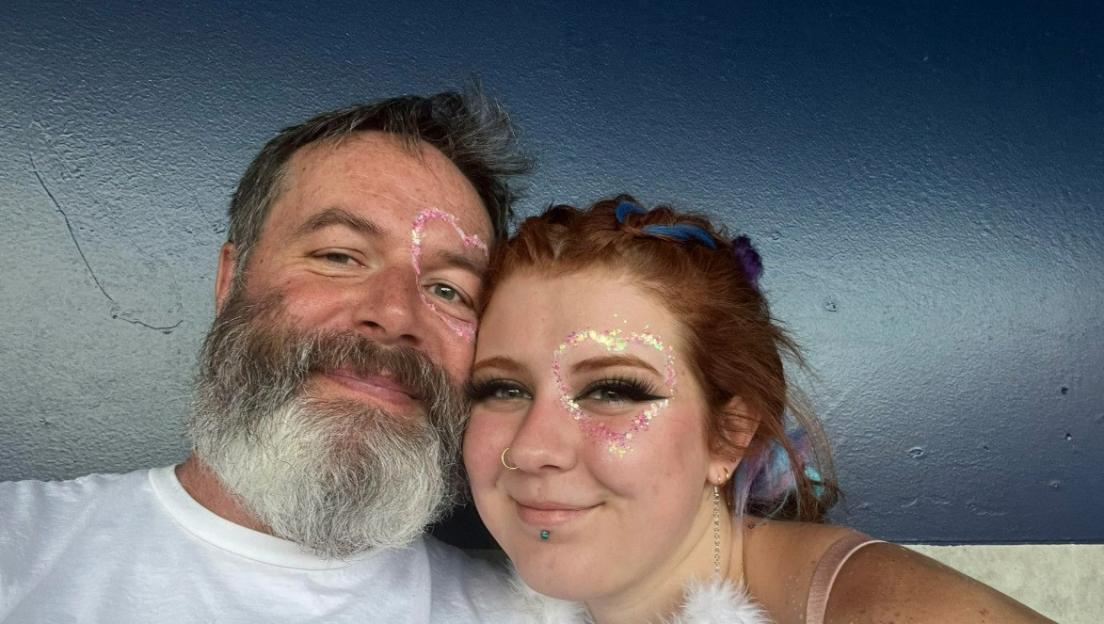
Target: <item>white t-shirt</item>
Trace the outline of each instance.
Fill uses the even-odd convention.
[[[291,542],[236,525],[207,510],[185,492],[171,466],[119,475],[91,475],[63,482],[24,481],[0,483],[0,623],[128,622],[210,623],[343,622],[512,622],[518,620],[504,572],[488,563],[470,559],[460,551],[426,536],[404,549],[373,551],[344,562],[320,558]]]

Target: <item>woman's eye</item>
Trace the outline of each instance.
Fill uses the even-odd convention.
[[[469,386],[467,393],[470,400],[475,403],[494,401],[498,402],[524,400],[530,398],[528,391],[518,383],[507,380],[491,380],[484,382],[472,382]]]
[[[628,400],[628,399],[623,393],[616,389],[608,388],[602,388],[592,391],[587,398],[607,402],[620,402]]]
[[[502,400],[507,400],[524,398],[524,393],[520,388],[514,387],[499,387],[491,394],[491,398]]]
[[[592,383],[575,399],[579,401],[592,401],[605,404],[612,404],[646,402],[664,399],[653,391],[649,385],[635,380],[610,379]]]

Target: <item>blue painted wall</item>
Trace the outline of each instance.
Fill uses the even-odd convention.
[[[476,73],[513,110],[539,166],[521,211],[530,214],[554,200],[581,203],[620,191],[710,212],[759,241],[774,309],[803,344],[820,379],[807,384],[833,439],[848,500],[837,518],[884,537],[913,541],[1104,541],[1104,10],[1097,4],[1026,2],[855,3],[832,2],[668,4],[451,3],[397,9],[390,3],[127,3],[9,2],[0,7],[0,415],[0,478],[57,478],[170,463],[186,453],[179,419],[187,407],[192,360],[212,316],[212,281],[228,195],[251,156],[275,130],[321,110],[382,95],[440,90]]]

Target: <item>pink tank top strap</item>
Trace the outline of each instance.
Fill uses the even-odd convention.
[[[818,562],[810,583],[809,593],[807,598],[805,624],[823,624],[829,596],[836,577],[848,559],[860,549],[868,545],[882,542],[859,533],[851,533],[835,541],[827,550]]]

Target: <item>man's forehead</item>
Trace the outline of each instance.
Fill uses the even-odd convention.
[[[388,230],[398,228],[408,230],[413,227],[418,214],[428,209],[440,210],[452,214],[463,230],[489,242],[493,235],[491,220],[481,198],[467,177],[440,151],[425,142],[414,145],[382,132],[361,132],[340,140],[328,139],[305,146],[294,153],[285,168],[280,195],[272,209],[300,212],[298,221],[305,221],[322,211],[337,208],[356,213]]]

